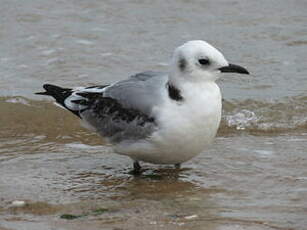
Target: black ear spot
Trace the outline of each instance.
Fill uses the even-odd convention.
[[[202,65],[209,65],[210,63],[211,62],[207,59],[204,58],[200,59],[197,61]]]
[[[184,71],[186,67],[187,64],[185,59],[184,58],[180,58],[178,64],[178,66],[181,71]]]

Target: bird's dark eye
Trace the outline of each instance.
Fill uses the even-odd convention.
[[[209,65],[210,63],[211,62],[207,59],[200,59],[198,60],[201,65]]]

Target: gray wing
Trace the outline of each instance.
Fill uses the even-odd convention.
[[[156,105],[161,101],[162,94],[161,90],[163,89],[167,82],[167,74],[159,72],[148,71],[148,72],[139,73],[130,77],[126,80],[120,81],[109,87],[104,91],[104,96],[113,98],[117,100],[126,108],[133,108],[138,110],[148,115],[150,115],[152,108]]]
[[[132,140],[143,139],[149,136],[156,128],[155,118],[152,112],[153,107],[161,103],[168,75],[155,72],[144,72],[132,76],[126,80],[120,81],[114,84],[104,88],[95,90],[93,86],[91,89],[85,88],[78,90],[67,100],[67,105],[73,106],[79,110],[80,117],[84,120],[101,135],[110,139],[110,141],[115,143],[127,140]]]

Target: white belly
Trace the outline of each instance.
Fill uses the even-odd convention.
[[[178,102],[171,100],[166,101],[161,108],[157,108],[157,113],[159,129],[148,139],[135,143],[124,143],[116,147],[117,152],[127,155],[136,160],[160,164],[173,164],[185,162],[201,152],[213,141],[220,123],[221,115],[221,97],[219,88],[215,83],[211,83],[210,87],[206,86],[205,92],[202,87],[192,90],[190,94],[186,94],[183,102]]]

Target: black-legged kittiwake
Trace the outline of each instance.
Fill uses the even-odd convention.
[[[75,89],[63,88],[53,85],[47,84],[43,86],[46,92],[36,93],[54,97],[56,102],[79,117],[103,137],[111,143],[115,152],[128,156],[134,160],[134,172],[139,172],[141,167],[139,161],[161,164],[173,164],[177,166],[202,152],[213,140],[217,132],[221,119],[222,105],[220,88],[215,82],[222,72],[233,72],[243,74],[249,74],[245,68],[229,63],[219,51],[204,40],[189,41],[174,50],[169,73],[153,72],[149,71],[136,74],[125,80],[119,81],[113,84],[87,87],[80,87]]]

